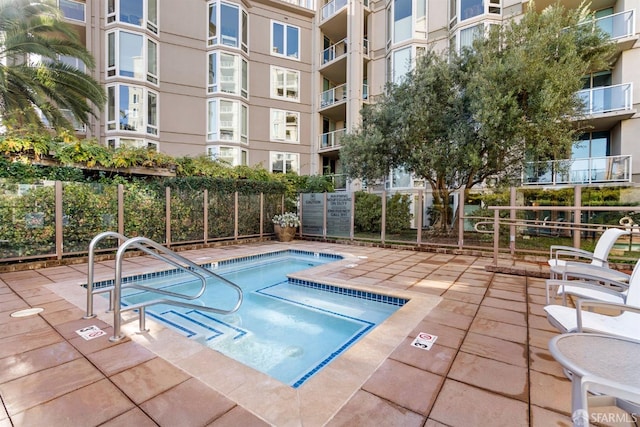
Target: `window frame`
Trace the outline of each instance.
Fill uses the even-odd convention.
[[[271,98],[284,100],[292,102],[300,102],[300,81],[301,75],[300,71],[278,66],[270,65],[270,94]],[[288,80],[287,76],[290,74],[296,74],[296,97],[291,97],[287,96]],[[283,76],[282,95],[278,95],[277,78],[276,72],[280,70],[283,72]]]
[[[138,24],[121,20],[120,5],[123,0],[107,0],[105,6],[105,14],[106,24],[109,25],[117,23],[144,30],[148,30],[154,34],[158,35],[159,23],[159,0],[139,0],[142,5],[142,15]],[[150,2],[154,3],[154,8],[149,7]],[[149,15],[155,11],[155,18]]]
[[[207,93],[211,94],[220,93],[227,95],[233,95],[240,96],[247,99],[249,91],[248,86],[248,61],[242,55],[225,51],[216,50],[208,53],[207,68]],[[234,91],[223,90],[224,81],[222,81],[223,71],[223,63],[222,58],[223,54],[233,58],[234,80]],[[213,58],[215,58],[215,62],[212,64]],[[215,68],[212,74],[212,66]]]
[[[106,79],[111,79],[118,78],[141,82],[148,82],[158,87],[159,81],[159,55],[158,42],[154,39],[149,37],[143,33],[131,31],[127,29],[114,29],[107,32],[106,37],[107,46],[105,51],[106,57]],[[139,37],[142,39],[142,53],[144,56],[144,78],[138,78],[134,76],[121,75],[121,37],[122,33]],[[154,67],[150,66],[151,55],[150,54],[150,46],[154,46]]]
[[[218,160],[219,154],[222,149],[227,149],[235,151],[232,158],[231,166],[246,166],[248,163],[248,150],[244,148],[235,146],[223,145],[206,145],[206,155],[213,160]],[[217,154],[212,152],[217,151]]]
[[[301,27],[274,20],[271,20],[270,43],[270,51],[271,55],[293,60],[300,61],[301,59]],[[274,36],[275,32],[274,29],[276,25],[282,26],[282,53],[275,51],[276,47],[274,44]],[[288,54],[289,50],[289,29],[296,29],[297,38],[297,43],[294,56]]]
[[[241,5],[224,1],[216,0],[207,3],[207,47],[218,46],[223,46],[227,48],[238,49],[245,53],[248,53],[249,29],[249,16],[246,10]],[[223,6],[237,10],[237,20],[236,24],[238,29],[234,45],[222,43],[223,38],[222,29],[222,15],[221,11]],[[215,24],[211,27],[212,10],[215,12]],[[212,28],[216,31],[212,36]]]
[[[292,111],[279,109],[270,109],[270,140],[272,141],[295,144],[300,144],[300,113],[296,111]],[[289,130],[287,119],[290,115],[296,117],[295,124],[295,139],[286,138]],[[279,124],[283,126],[282,132],[277,132],[275,126]],[[274,117],[279,114],[283,115],[281,119]],[[282,134],[281,138],[278,134]]]
[[[124,83],[115,83],[107,85],[107,112],[105,126],[106,133],[121,132],[125,132],[133,134],[148,135],[158,137],[159,133],[159,111],[160,105],[158,92],[144,86]],[[120,114],[115,113],[120,111],[119,107],[120,103],[120,95],[122,87],[141,89],[140,98],[144,100],[142,110],[127,110],[134,114],[135,118],[142,117],[141,129],[126,129],[120,119]],[[156,100],[153,109],[150,108],[149,102],[150,96]],[[150,120],[150,114],[153,114],[153,120]]]
[[[291,171],[300,174],[300,153],[285,152],[275,151],[269,151],[269,171],[272,173],[281,173],[285,174]],[[282,167],[282,171],[274,171],[273,167],[275,162],[279,161],[278,156],[282,156],[281,162],[283,162]],[[288,170],[285,162],[289,162],[294,160],[296,163],[295,168],[292,167],[290,170]],[[293,157],[296,159],[286,158],[288,157]]]
[[[239,100],[220,97],[206,99],[206,142],[213,142],[220,141],[226,143],[238,143],[248,145],[248,122],[249,110],[247,104]],[[223,102],[227,102],[233,104],[231,113],[233,114],[231,121],[231,128],[235,136],[237,133],[237,138],[233,139],[223,139],[221,131],[221,114],[223,113],[221,106]],[[211,105],[215,105],[215,109],[213,117],[212,117]],[[229,130],[229,125],[224,128]],[[212,123],[212,118],[216,119]]]

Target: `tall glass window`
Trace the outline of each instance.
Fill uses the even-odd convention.
[[[245,165],[247,164],[247,150],[244,150],[237,147],[219,146],[207,146],[207,153],[210,158],[216,160],[226,163],[232,166]]]
[[[107,77],[120,76],[139,80],[146,80],[154,84],[158,84],[158,74],[157,59],[158,51],[156,42],[141,34],[119,30],[107,34]]]
[[[299,142],[299,113],[295,112],[272,109],[271,112],[271,140],[291,142],[295,143]]]
[[[297,27],[273,21],[272,24],[271,40],[272,54],[280,56],[284,56],[293,59],[299,59],[300,45],[299,28]]]
[[[237,101],[216,98],[208,100],[208,111],[207,116],[208,120],[207,127],[207,139],[210,141],[223,141],[248,143],[248,108],[243,104]]]
[[[407,47],[393,52],[393,83],[399,84],[407,73],[410,71],[412,66],[411,61],[411,47]]]
[[[113,131],[117,130],[158,135],[158,94],[140,86],[118,84],[107,87],[107,130]]]
[[[277,67],[271,67],[271,96],[274,98],[280,98],[292,101],[299,101],[299,73],[298,71]]]
[[[145,27],[154,33],[158,34],[158,5],[157,0],[107,0],[107,16],[106,14],[107,23],[119,22],[140,27]]]
[[[246,60],[237,55],[221,52],[212,52],[209,54],[208,93],[222,92],[236,95],[240,95],[246,98],[248,95],[248,90],[247,86],[248,82],[248,66]]]
[[[208,29],[208,45],[221,45],[236,48],[242,48],[243,52],[248,52],[248,18],[246,12],[236,5],[222,2],[214,2],[209,4]]]
[[[412,37],[413,28],[412,23],[412,0],[394,0],[394,33],[393,42],[396,43],[406,40]]]
[[[460,0],[460,20],[462,21],[484,14],[484,7],[483,0]]]

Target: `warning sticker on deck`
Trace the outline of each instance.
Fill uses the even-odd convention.
[[[417,336],[411,344],[411,346],[426,350],[430,350],[433,345],[438,337],[434,335],[422,332],[417,335]]]
[[[90,340],[101,336],[106,335],[106,332],[100,329],[97,326],[93,325],[75,331],[76,333],[86,340]]]

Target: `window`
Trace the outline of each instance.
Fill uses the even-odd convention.
[[[146,148],[154,151],[158,151],[159,147],[157,142],[138,138],[108,138],[107,143],[108,147],[113,148],[117,148],[123,146],[138,148]]]
[[[593,132],[584,134],[574,145],[572,149],[572,159],[601,157],[605,157],[609,155],[609,140],[610,136],[608,131],[602,132]]]
[[[299,54],[300,50],[299,29],[300,28],[273,21],[272,24],[271,40],[272,54],[280,56],[284,56],[293,59],[300,59]]]
[[[299,101],[299,73],[298,71],[286,69],[278,67],[271,67],[271,96],[274,98],[279,98],[294,101]]]
[[[233,4],[221,2],[214,2],[209,4],[208,31],[208,46],[221,45],[236,48],[242,48],[243,52],[248,52],[248,14],[238,6]]]
[[[483,0],[460,0],[460,11],[461,15],[460,20],[462,21],[484,14],[484,9]]]
[[[407,47],[393,52],[393,71],[392,69],[393,81],[394,83],[399,84],[404,77],[411,69],[411,47]]]
[[[119,22],[143,28],[145,27],[154,33],[158,34],[158,7],[157,0],[107,0],[107,23]]]
[[[271,140],[291,142],[299,143],[299,113],[272,109],[271,112]]]
[[[396,43],[412,38],[412,0],[394,0],[394,21],[393,42]]]
[[[474,40],[483,36],[484,32],[484,24],[480,22],[480,24],[467,28],[460,30],[458,40],[460,45],[457,47],[457,51],[460,52],[465,48],[472,48]]]
[[[232,166],[247,165],[248,154],[246,150],[237,147],[215,146],[207,146],[207,154],[211,159],[220,161],[228,164]]]
[[[248,143],[248,107],[238,101],[217,98],[208,100],[207,106],[207,140],[212,141],[223,141]]]
[[[121,30],[117,30],[107,34],[107,77],[113,77],[117,76],[130,78],[138,80],[145,80],[155,84],[158,84],[158,51],[156,42],[141,34]]]
[[[128,131],[140,133],[145,133],[153,135],[158,135],[158,94],[144,87],[120,84],[107,86],[107,131]]]
[[[213,52],[209,54],[208,68],[208,92],[213,93],[220,92],[243,96],[244,98],[248,98],[248,65],[246,60],[237,55],[220,52]]]
[[[60,55],[58,59],[62,63],[75,68],[79,70],[80,71],[84,72],[86,71],[86,67],[84,63],[79,59],[71,56],[64,55]]]
[[[271,172],[276,173],[287,173],[292,172],[299,173],[299,154],[293,153],[271,152],[270,155],[270,162]]]
[[[83,22],[85,21],[85,5],[84,3],[72,0],[59,0],[59,8],[66,19],[68,19]]]

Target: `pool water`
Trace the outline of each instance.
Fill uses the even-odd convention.
[[[198,341],[240,362],[297,388],[403,305],[406,301],[402,299],[287,278],[288,274],[336,260],[336,256],[326,256],[298,251],[281,251],[271,255],[223,265],[215,264],[209,268],[240,286],[244,293],[244,300],[238,312],[226,315],[162,304],[148,307],[147,314],[190,338]],[[177,292],[194,294],[201,284],[188,276],[173,274],[156,276],[139,283]],[[236,293],[220,283],[212,283],[196,303],[218,308],[231,308],[235,304]],[[126,289],[126,280],[123,286],[123,304],[132,304],[158,298],[155,294],[134,289]]]

